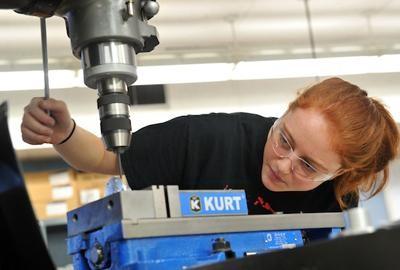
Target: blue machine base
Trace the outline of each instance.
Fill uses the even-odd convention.
[[[129,239],[122,239],[121,227],[118,223],[104,227],[100,230],[91,233],[84,236],[80,235],[67,239],[68,252],[73,258],[74,270],[105,269],[113,270],[120,269],[132,270],[175,269],[189,269],[193,267],[223,261],[231,257],[237,258],[278,249],[302,246],[304,242],[301,230],[225,233],[182,236],[156,237]],[[230,248],[213,250],[213,245],[222,239],[230,243]]]

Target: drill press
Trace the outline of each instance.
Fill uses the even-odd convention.
[[[129,147],[131,136],[131,124],[129,116],[129,97],[127,93],[127,87],[135,82],[137,78],[136,65],[136,53],[152,51],[159,43],[157,29],[146,22],[159,12],[159,4],[154,0],[28,0],[0,0],[0,9],[13,9],[18,13],[37,16],[44,18],[55,15],[64,18],[68,35],[71,41],[71,46],[74,56],[81,60],[85,84],[90,88],[99,90],[97,103],[101,124],[101,131],[103,140],[107,149],[117,153],[121,172],[120,154]]]

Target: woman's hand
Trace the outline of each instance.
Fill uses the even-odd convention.
[[[67,107],[63,101],[52,99],[47,99],[47,100],[37,97],[32,99],[30,103],[24,108],[24,113],[21,125],[22,138],[26,142],[33,145],[37,145],[45,143],[58,144],[68,137],[73,127],[73,122]],[[47,113],[50,112],[50,115]]]

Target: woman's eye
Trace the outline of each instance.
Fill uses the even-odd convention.
[[[280,134],[279,138],[280,142],[279,140],[281,146],[286,148],[289,149],[291,148],[290,144],[288,142],[285,137],[281,134]]]
[[[303,169],[308,173],[314,173],[316,172],[314,168],[309,164],[305,162],[301,162],[302,164]]]

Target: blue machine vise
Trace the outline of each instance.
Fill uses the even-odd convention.
[[[71,211],[68,214],[68,252],[72,257],[75,270],[103,269],[116,270],[189,269],[234,258],[238,258],[280,249],[302,246],[309,241],[328,238],[334,234],[337,234],[344,225],[342,213],[248,215],[244,190],[202,191],[180,191],[177,186],[153,186],[147,190],[131,191],[123,191],[106,197]]]

